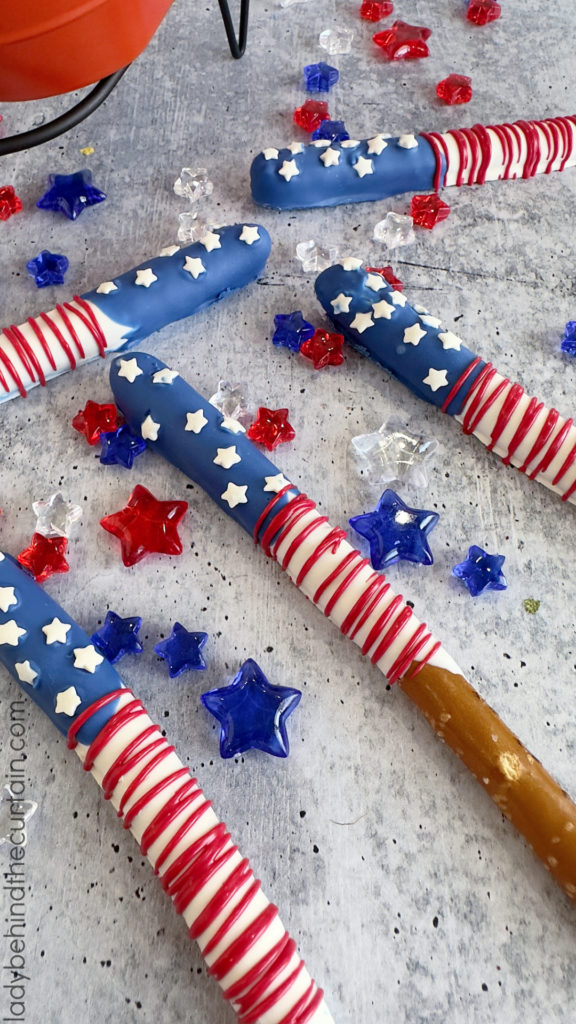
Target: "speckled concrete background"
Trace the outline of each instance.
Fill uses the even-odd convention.
[[[200,491],[148,452],[133,471],[102,467],[69,423],[88,398],[108,399],[107,366],[97,363],[1,408],[0,543],[14,553],[25,547],[33,528],[31,501],[58,488],[84,507],[83,523],[70,544],[70,574],[49,580],[47,588],[91,633],[108,609],[144,616],[145,655],[121,663],[122,673],[165,727],[274,898],[326,995],[337,1024],[493,1024],[565,1024],[575,1012],[574,909],[482,791],[399,692],[386,692],[382,678],[246,539],[232,522],[215,515]],[[247,56],[238,64],[229,58],[216,4],[177,1],[150,46],[105,105],[88,122],[57,142],[1,162],[0,183],[15,183],[27,211],[0,226],[0,320],[14,324],[141,261],[174,238],[181,205],[171,186],[182,165],[207,165],[216,187],[209,206],[214,222],[262,219],[275,241],[265,279],[217,307],[163,332],[148,343],[209,395],[221,376],[250,381],[253,401],[289,407],[298,438],[278,452],[278,462],[338,523],[367,506],[348,448],[351,436],[375,430],[392,411],[417,418],[442,445],[428,491],[405,495],[442,515],[433,536],[434,567],[396,565],[389,574],[493,706],[572,794],[576,795],[574,684],[576,678],[574,509],[512,471],[351,351],[343,368],[321,372],[269,343],[273,314],[297,308],[320,323],[311,283],[294,259],[295,243],[314,237],[377,265],[389,257],[372,238],[373,225],[390,209],[406,212],[408,199],[290,215],[254,210],[247,188],[249,161],[260,148],[292,139],[291,112],[302,100],[300,67],[323,56],[316,43],[320,30],[340,22],[356,29],[353,53],[335,59],[342,78],[329,104],[357,137],[573,113],[573,42],[576,18],[571,0],[506,3],[501,22],[480,30],[466,24],[460,0],[397,4],[397,16],[433,28],[430,60],[390,67],[372,49],[371,26],[356,19],[357,3],[320,0],[288,9],[255,0]],[[41,805],[30,826],[26,863],[26,1013],[35,1024],[184,1022],[226,1024],[234,1019],[136,847],[47,721],[31,706],[27,709],[29,792]],[[559,176],[450,191],[451,218],[391,259],[412,301],[423,303],[503,371],[567,414],[576,406],[575,366],[557,351],[564,322],[574,316],[574,222],[576,170]],[[227,764],[219,761],[214,723],[198,704],[201,690],[229,680],[245,657],[255,657],[272,681],[302,687],[305,699],[290,721],[292,754],[285,763],[253,753]],[[151,558],[127,571],[115,541],[98,527],[99,517],[120,507],[138,481],[162,498],[188,499],[182,558]],[[87,162],[109,199],[73,223],[33,208],[49,172],[71,172],[86,163],[78,150],[88,144],[96,150]],[[209,633],[206,674],[171,680],[151,649],[176,619]],[[509,590],[473,600],[449,574],[472,542],[505,554]],[[42,247],[69,255],[67,288],[37,292],[23,266]],[[472,74],[475,96],[466,108],[442,108],[435,99],[434,84],[451,71]],[[2,108],[7,129],[17,130],[62,109],[62,100]],[[5,735],[14,685],[4,673],[0,682],[0,736]],[[542,601],[533,617],[522,609],[527,596]]]

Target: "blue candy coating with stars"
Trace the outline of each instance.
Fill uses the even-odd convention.
[[[92,174],[90,170],[86,169],[68,175],[52,174],[48,176],[48,189],[35,205],[39,208],[60,212],[73,221],[88,207],[100,203],[106,199],[106,194],[92,184]]]
[[[369,541],[371,562],[373,567],[378,570],[386,568],[399,560],[405,560],[424,565],[433,564],[433,557],[427,539],[428,535],[438,522],[439,516],[435,512],[411,508],[391,489],[387,489],[380,498],[377,508],[372,512],[352,517],[349,521],[354,530]]]
[[[155,653],[165,660],[168,665],[170,678],[175,678],[187,670],[205,670],[206,664],[201,652],[208,639],[208,633],[197,631],[189,631],[177,621],[173,626],[170,637],[157,643],[154,647]]]
[[[158,452],[207,492],[217,505],[252,535],[261,516],[286,483],[277,467],[248,438],[236,422],[226,420],[222,414],[176,373],[163,373],[168,369],[162,361],[146,353],[130,353],[131,359],[116,358],[110,368],[110,382],[116,403],[133,431],[142,435],[142,425],[148,416],[158,427],[156,441],[149,440],[149,447]],[[291,486],[290,491],[275,502],[274,515],[287,501],[289,496],[299,493],[297,487]],[[269,519],[266,514],[258,530],[260,537]],[[170,383],[161,383],[163,379],[172,378]]]
[[[220,740],[220,753],[222,758],[229,758],[250,749],[258,749],[278,757],[287,757],[289,753],[289,744],[286,726],[286,721],[301,700],[301,691],[290,687],[271,685],[257,663],[252,658],[244,662],[232,683],[228,686],[208,691],[200,697],[207,710],[221,723]]]
[[[92,672],[75,667],[74,648],[88,648],[92,642],[84,631],[18,564],[10,555],[0,553],[0,661],[16,680],[22,689],[49,717],[61,733],[66,734],[70,726],[87,707],[102,696],[124,687],[123,682],[111,664],[104,659]],[[116,710],[117,704],[116,699],[89,718],[76,735],[80,743],[89,744]],[[72,715],[56,711],[57,695],[73,686],[81,701]],[[48,642],[42,627],[51,624],[55,617],[68,626],[65,642]],[[20,678],[16,665],[20,665],[20,672],[34,678],[29,683]],[[12,643],[20,629],[25,631]]]
[[[92,635],[91,639],[97,649],[113,664],[128,654],[138,655],[142,653],[143,647],[138,638],[138,633],[142,625],[142,620],[141,616],[122,617],[110,609],[107,613],[104,625]]]
[[[261,205],[278,209],[310,208],[382,199],[405,192],[431,192],[436,174],[436,157],[430,143],[422,136],[416,136],[418,145],[411,149],[400,145],[398,137],[386,139],[380,153],[375,152],[373,140],[362,140],[352,147],[335,140],[330,147],[338,153],[338,163],[329,163],[324,156],[326,149],[313,143],[303,147],[302,152],[294,153],[288,148],[280,149],[276,158],[270,156],[270,150],[256,156],[251,167],[251,188],[254,201]],[[296,172],[288,180],[280,173],[285,163],[294,161]],[[371,170],[362,162],[356,170],[359,159],[370,162]],[[444,181],[445,171],[444,165],[440,178]]]
[[[407,302],[403,294],[395,291],[380,275],[357,268],[347,270],[341,263],[324,270],[315,281],[316,297],[337,329],[353,347],[377,362],[419,397],[453,415],[461,411],[472,386],[486,364],[480,359],[472,366],[477,357],[453,334],[442,327],[438,321],[424,312],[420,313]],[[455,385],[462,379],[461,383],[447,402]]]
[[[452,574],[464,583],[473,597],[477,596],[488,590],[507,590],[507,580],[501,570],[506,557],[502,555],[491,555],[478,546],[472,545],[469,549],[467,558],[452,569]]]

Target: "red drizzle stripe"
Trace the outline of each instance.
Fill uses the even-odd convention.
[[[8,327],[4,328],[4,333],[13,346],[29,376],[32,383],[36,380],[35,374],[37,373],[41,384],[45,385],[45,378],[40,364],[35,354],[20,329],[15,324]]]
[[[265,1013],[277,1003],[292,986],[296,982],[304,967],[302,960],[289,975],[266,997],[258,1004],[249,1011],[239,1016],[239,1024],[255,1024],[262,1016]],[[293,1020],[292,1011],[290,1015]]]
[[[76,368],[76,360],[68,342],[56,324],[55,324],[47,313],[41,313],[40,318],[50,329],[60,344],[69,361],[71,370]]]
[[[253,533],[254,544],[257,544],[259,540],[259,532],[262,525],[269,514],[284,495],[292,488],[292,484],[288,484],[278,492],[274,496],[265,508],[257,520]]]
[[[246,1014],[246,1006],[253,1005],[252,1013],[257,1012],[256,1021],[263,1012],[265,1008],[262,1000],[267,987],[267,978],[264,976],[251,988],[249,992],[237,999],[237,1012]],[[294,953],[295,943],[289,941],[277,959],[277,963],[282,972],[287,968]],[[247,1020],[252,1018],[242,1017],[241,1020]],[[299,968],[304,966],[301,962]],[[270,1005],[273,1006],[274,1002]]]
[[[462,386],[481,361],[480,357],[476,357],[466,368],[453,386],[444,402],[442,406],[442,411],[446,413],[452,401]]]
[[[525,439],[535,422],[543,407],[543,403],[539,402],[536,398],[531,398],[527,409],[508,447],[508,453],[502,458],[505,465],[509,464],[513,455],[519,446]]]
[[[75,329],[68,315],[64,306],[57,304],[56,309],[67,329],[76,347],[78,354],[82,360],[85,358],[85,352]]]
[[[524,462],[520,468],[520,473],[526,473],[528,467],[537,456],[543,449],[552,435],[559,417],[559,415],[556,410],[552,409],[548,411],[546,419],[537,437]]]
[[[492,432],[490,441],[488,445],[488,450],[492,450],[504,431],[515,411],[524,394],[524,390],[520,385],[515,383],[511,386],[499,412],[495,426]]]
[[[559,452],[561,447],[568,435],[573,424],[572,419],[566,420],[556,436],[548,448],[541,461],[533,471],[529,475],[529,479],[534,479],[540,474],[545,472],[549,467]]]

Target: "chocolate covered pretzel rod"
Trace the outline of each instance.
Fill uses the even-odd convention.
[[[536,174],[563,170],[576,164],[576,117],[568,116],[536,121],[521,121],[492,126],[475,125],[471,128],[393,137],[383,133],[366,140],[327,141],[318,139],[307,146],[297,142],[280,149],[269,147],[255,157],[251,168],[251,186],[253,199],[261,205],[278,209],[308,208],[382,199],[406,192],[428,192],[447,185],[481,184],[498,179],[530,178]]]
[[[309,975],[279,917],[277,908],[264,896],[247,860],[243,857],[196,782],[142,704],[124,684],[114,668],[99,654],[79,625],[35,583],[10,556],[0,553],[0,661],[66,737],[81,759],[85,771],[90,771],[140,846],[200,948],[210,975],[216,978],[243,1024],[334,1024],[321,991]]]
[[[58,305],[53,310],[28,319],[24,324],[0,328],[0,402],[25,394],[33,387],[46,384],[48,380],[110,351],[122,351],[167,325],[201,310],[256,279],[264,268],[270,251],[270,239],[265,229],[257,225],[232,225],[208,232],[197,242],[183,248],[168,246],[161,254],[79,296]]]
[[[149,354],[135,353],[129,361],[121,358],[111,364],[111,383],[115,399],[133,431],[150,436],[149,425],[153,420],[155,439],[150,445],[205,490],[219,506],[248,532],[269,556],[275,558],[301,591],[376,663],[390,683],[397,682],[423,712],[438,735],[450,745],[572,898],[576,899],[576,805],[466,681],[455,662],[382,575],[372,570],[368,561],[347,542],[345,531],[333,526],[316,510],[314,502],[304,495],[246,437],[239,423],[224,417],[177,374]]]
[[[561,496],[562,500],[576,503],[576,429],[573,422],[524,392],[522,386],[502,376],[494,367],[469,350],[455,334],[442,328],[440,321],[422,308],[409,305],[403,293],[394,291],[379,273],[362,269],[360,260],[346,259],[320,274],[315,283],[316,294],[326,313],[351,345],[377,362],[418,396],[455,418],[466,434],[473,434],[490,450],[500,456],[505,464],[513,466]]]

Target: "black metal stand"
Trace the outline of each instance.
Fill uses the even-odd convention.
[[[245,51],[247,38],[249,7],[249,0],[241,0],[240,7],[240,19],[238,36],[236,36],[233,25],[228,0],[219,0],[219,4],[230,49],[232,56],[236,59],[240,59]]]

